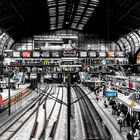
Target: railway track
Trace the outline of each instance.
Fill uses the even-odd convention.
[[[49,93],[45,98],[44,102],[40,103],[39,108],[38,106],[38,110],[36,114],[36,118],[34,123],[34,127],[32,128],[34,128],[32,132],[32,135],[30,139],[31,140],[35,138],[38,139],[43,139],[45,136],[45,129],[47,125],[47,109],[46,105],[48,98]],[[53,86],[55,87],[51,90],[53,91],[50,91],[50,95],[54,95],[56,93],[57,96],[55,97],[58,98],[59,92],[59,87],[58,90],[56,86]],[[53,109],[55,106],[56,102],[55,102],[52,108],[52,110],[50,114],[52,114],[53,110]]]
[[[50,135],[51,139],[54,140],[55,134],[56,134],[56,130],[58,126],[58,122],[60,118],[61,111],[62,107],[62,104],[60,104],[60,105],[57,116],[52,128]],[[62,89],[62,96],[61,100],[63,101],[63,96],[64,98],[63,91],[63,87]]]
[[[37,100],[33,102],[33,103],[29,105],[28,109],[27,109],[17,117],[12,118],[9,120],[4,124],[3,125],[1,128],[0,135],[0,140],[11,140],[14,136],[19,130],[30,118],[35,113],[38,108],[38,106],[45,98],[44,99],[45,94],[40,94],[40,95]],[[44,91],[45,91],[46,93],[49,88],[47,85]],[[51,87],[50,87],[51,89],[53,88]]]
[[[8,118],[10,119],[2,120],[1,119],[0,126],[0,133],[1,135],[1,131],[4,127],[5,129],[5,126],[7,126],[12,122],[19,117],[25,112],[28,110],[30,109],[28,108],[31,108],[38,100],[39,99],[35,99],[27,105],[29,106],[25,108],[24,108],[20,111],[16,113],[13,115],[11,113],[11,117]],[[48,90],[49,88],[48,84],[44,89],[44,90]],[[40,94],[39,97],[38,98],[42,97],[41,96]],[[40,92],[41,95],[42,92]],[[34,91],[33,90],[33,92],[34,92]]]
[[[0,132],[0,140],[25,140],[23,139],[30,140],[38,139],[41,140],[53,140],[55,136],[58,125],[59,120],[61,112],[62,104],[57,102],[55,99],[53,103],[51,109],[48,108],[48,103],[52,102],[52,100],[48,100],[51,98],[56,99],[60,101],[61,99],[63,102],[63,88],[55,85],[51,86],[46,86],[45,90],[41,92],[41,93],[37,100],[28,107],[30,108],[27,109],[17,117],[12,118],[5,123],[2,128]],[[50,111],[46,111],[49,109]]]
[[[47,118],[47,119],[46,123],[47,121],[46,127],[44,133],[45,131],[45,135],[44,140],[53,140],[55,136],[56,131],[58,124],[58,123],[60,116],[62,105],[63,104],[61,104],[56,101],[55,102],[52,108],[50,113],[49,114]],[[63,88],[59,88],[59,92],[58,90],[59,93],[57,97],[57,99],[62,100],[63,100]],[[40,138],[41,140],[41,137]]]
[[[102,127],[101,119],[93,105],[82,89],[76,85],[72,88],[74,89],[78,99],[79,97],[80,99],[83,95],[85,97],[79,100],[79,102],[81,113],[84,125],[86,137],[86,139],[91,140],[109,140],[109,137],[106,131],[105,132],[103,125]]]

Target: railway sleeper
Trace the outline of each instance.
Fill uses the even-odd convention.
[[[35,138],[36,132],[37,132],[38,122],[35,122],[35,124],[32,131],[31,137],[34,138]]]
[[[49,137],[52,137],[53,138],[55,134],[58,122],[58,121],[57,119],[54,123],[50,133]]]

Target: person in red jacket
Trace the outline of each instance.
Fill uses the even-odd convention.
[[[3,107],[3,102],[4,104],[3,98],[1,94],[2,90],[2,88],[0,88],[0,109],[4,108]]]
[[[133,88],[133,84],[130,80],[129,84],[129,88],[132,89]]]
[[[3,108],[3,102],[4,104],[3,99],[1,93],[0,96],[0,109]]]

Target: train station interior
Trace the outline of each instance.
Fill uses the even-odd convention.
[[[0,0],[0,140],[140,140],[140,0]]]

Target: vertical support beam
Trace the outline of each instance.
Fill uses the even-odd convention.
[[[9,111],[9,115],[11,115],[11,104],[10,91],[10,74],[8,74],[8,100],[9,98],[8,105]]]
[[[36,83],[37,89],[37,96],[39,92],[38,85],[38,79],[36,79]]]
[[[71,132],[70,129],[71,131],[70,122],[71,117],[70,119],[71,115],[71,78],[70,74],[68,74],[67,83],[67,106],[68,104],[67,109],[67,140],[71,140],[71,135],[70,137]]]
[[[65,84],[66,81],[66,77],[64,73],[63,75],[63,81]]]

